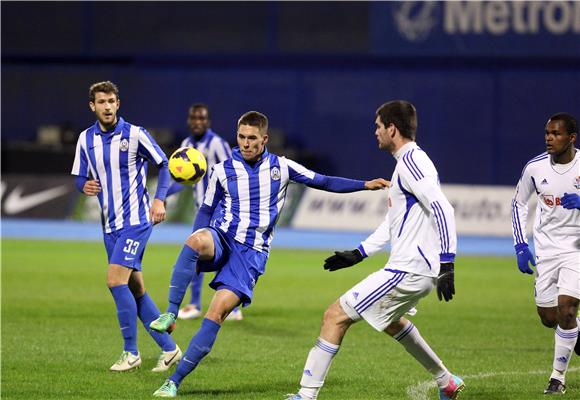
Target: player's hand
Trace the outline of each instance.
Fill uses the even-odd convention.
[[[450,301],[455,293],[454,280],[454,263],[451,262],[447,263],[440,263],[440,270],[437,283],[437,295],[440,302],[443,298],[446,302]]]
[[[162,200],[155,198],[152,205],[150,209],[150,218],[154,225],[159,223],[165,220],[166,214],[164,203]]]
[[[564,193],[564,195],[561,199],[561,204],[564,208],[569,209],[580,209],[580,195],[576,194],[572,194]]]
[[[389,188],[391,185],[390,181],[388,181],[382,178],[378,178],[370,181],[366,181],[365,184],[365,188],[368,190],[378,190],[386,188]]]
[[[340,252],[336,251],[334,255],[329,257],[325,259],[324,269],[331,271],[335,271],[339,269],[350,267],[358,263],[364,259],[363,254],[357,249],[349,251],[344,251]]]
[[[524,243],[515,246],[518,268],[522,273],[533,274],[533,271],[528,264],[528,262],[535,266],[536,266],[535,259],[534,255],[532,253],[529,249],[528,245]]]
[[[87,180],[84,185],[83,188],[83,193],[88,196],[94,196],[98,194],[101,190],[100,184],[99,184],[98,180]]]

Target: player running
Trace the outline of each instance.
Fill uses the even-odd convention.
[[[170,179],[167,158],[152,137],[143,128],[130,124],[117,116],[120,103],[118,88],[110,80],[93,84],[89,89],[90,107],[97,117],[97,122],[79,135],[71,174],[77,176],[76,183],[78,190],[88,196],[97,196],[102,210],[102,222],[104,234],[104,242],[108,258],[107,284],[115,302],[121,333],[124,340],[124,350],[117,362],[110,367],[111,371],[127,371],[138,368],[142,362],[137,346],[137,316],[141,320],[147,330],[162,350],[156,366],[152,371],[157,372],[166,371],[181,358],[181,351],[169,335],[149,330],[149,324],[161,314],[156,305],[145,290],[141,268],[145,248],[154,224],[165,220],[164,202]],[[156,194],[151,207],[146,186],[147,158],[159,168],[159,176]]]
[[[555,343],[552,374],[544,394],[562,394],[566,392],[565,378],[573,348],[580,356],[580,341],[578,341],[578,320],[577,315],[580,298],[580,151],[574,147],[577,137],[577,121],[571,114],[560,113],[551,116],[545,127],[546,152],[531,159],[525,166],[517,186],[515,197],[512,202],[512,224],[518,268],[523,273],[534,274],[528,263],[538,268],[535,280],[535,301],[542,324],[550,328],[555,328]],[[538,197],[533,233],[536,256],[529,249],[525,232],[528,212],[527,202],[533,193]]]

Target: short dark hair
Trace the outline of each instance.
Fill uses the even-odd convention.
[[[253,126],[259,128],[261,134],[267,133],[268,129],[268,118],[263,114],[257,111],[248,111],[242,115],[239,119],[237,124],[238,128],[242,125],[246,125]]]
[[[571,114],[561,112],[563,113],[558,113],[553,115],[549,118],[549,122],[550,121],[560,120],[563,121],[566,128],[567,133],[569,134],[573,134],[578,132],[577,126],[577,122],[576,120]]]
[[[189,108],[189,110],[193,110],[202,109],[206,110],[206,112],[209,120],[210,118],[210,113],[209,108],[206,104],[202,103],[193,103]]]
[[[379,116],[381,121],[386,127],[391,123],[395,125],[403,137],[410,139],[414,141],[416,136],[417,124],[417,113],[415,107],[409,102],[402,100],[395,100],[383,104],[376,110],[376,116]]]
[[[98,82],[91,85],[89,89],[89,98],[90,102],[95,102],[95,94],[98,92],[102,92],[108,94],[113,93],[119,100],[119,92],[118,88],[115,84],[110,81],[101,81],[103,82]]]

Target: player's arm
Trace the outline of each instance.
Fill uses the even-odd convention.
[[[348,193],[366,190],[377,190],[386,188],[390,186],[390,182],[384,179],[379,178],[369,181],[354,180],[346,178],[322,175],[314,172],[291,160],[287,160],[290,180],[295,182],[302,183],[310,187],[330,192],[341,193]]]
[[[145,129],[139,129],[139,140],[138,153],[142,156],[152,161],[157,166],[159,171],[158,175],[157,190],[152,204],[150,210],[150,217],[153,223],[156,224],[165,220],[166,214],[164,202],[167,196],[167,192],[171,181],[170,173],[169,173],[167,157],[155,141]]]
[[[90,175],[88,159],[85,146],[86,146],[86,131],[81,133],[77,142],[74,161],[71,174],[76,176],[75,185],[78,191],[88,196],[96,196],[101,190],[98,180],[94,179],[90,179]]]
[[[528,210],[528,201],[532,193],[536,191],[535,185],[533,179],[530,174],[528,168],[524,170],[516,188],[515,196],[512,201],[512,211],[511,215],[512,225],[512,230],[518,267],[522,273],[533,274],[533,270],[530,268],[529,263],[535,266],[535,258],[529,248],[526,235],[526,230]]]
[[[390,241],[389,220],[388,213],[383,221],[376,230],[363,241],[360,244],[357,248],[349,251],[336,252],[325,260],[324,269],[331,271],[335,271],[339,269],[350,267],[360,262],[365,258],[374,254],[381,250]]]
[[[442,191],[438,181],[437,171],[430,161],[420,153],[415,153],[414,158],[410,156],[403,160],[403,165],[400,171],[401,181],[403,188],[415,196],[423,207],[430,210],[435,222],[436,230],[440,246],[440,270],[437,285],[437,293],[439,300],[450,301],[455,294],[454,277],[454,263],[457,244],[456,227],[453,207]]]
[[[207,188],[202,205],[200,207],[197,212],[193,227],[193,231],[209,226],[214,212],[217,206],[224,195],[224,190],[218,178],[223,169],[223,165],[219,164],[212,168]]]

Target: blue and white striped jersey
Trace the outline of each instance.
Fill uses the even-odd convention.
[[[551,156],[545,152],[531,159],[525,166],[517,186],[515,196],[512,202],[512,229],[515,244],[527,243],[526,228],[528,209],[528,201],[531,195],[535,193],[537,197],[537,204],[533,230],[535,252],[537,256],[555,256],[566,253],[579,252],[580,248],[580,210],[575,209],[571,210],[563,208],[560,204],[561,198],[565,193],[575,193],[580,194],[580,150],[576,149],[576,154],[573,160],[568,164],[554,164],[551,160]]]
[[[133,125],[120,118],[114,132],[108,133],[101,132],[98,122],[81,133],[77,142],[76,153],[71,173],[73,175],[99,180],[101,188],[98,198],[102,212],[102,223],[104,231],[108,233],[130,226],[150,223],[149,210],[149,197],[146,186],[148,159],[158,165],[167,164],[166,156],[146,130],[141,127]]]
[[[437,170],[427,154],[419,148],[415,142],[410,142],[401,147],[394,155],[397,161],[389,191],[389,209],[384,222],[358,247],[364,256],[369,256],[381,250],[390,240],[391,250],[387,267],[398,270],[426,276],[438,276],[441,262],[454,262],[457,243],[454,209],[441,190]]]
[[[291,182],[301,183],[322,190],[344,193],[365,190],[365,182],[318,174],[291,160],[284,157],[280,157],[265,150],[260,160],[254,164],[249,164],[243,159],[239,148],[234,148],[232,158],[215,165],[212,171],[203,204],[196,218],[195,228],[203,227],[206,221],[200,222],[201,215],[206,215],[209,223],[209,216],[213,216],[211,226],[220,230],[239,242],[262,252],[268,252],[273,235],[273,231],[285,202],[287,186]]]
[[[194,137],[190,135],[182,141],[180,147],[193,147],[200,151],[205,156],[207,164],[207,171],[211,171],[214,165],[225,160],[231,156],[231,149],[227,141],[222,138],[210,129],[208,129],[204,135],[198,140]],[[195,201],[198,209],[201,205],[209,182],[209,173],[206,173],[201,181],[193,186]]]

